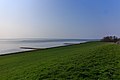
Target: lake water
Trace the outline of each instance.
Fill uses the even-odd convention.
[[[26,51],[31,50],[33,49],[22,49],[19,47],[23,47],[38,48],[47,48],[60,46],[64,46],[65,44],[63,43],[74,43],[72,44],[77,43],[82,43],[87,41],[91,41],[89,40],[87,40],[83,39],[85,40],[81,39],[1,39],[0,42],[0,54],[5,54],[17,52]]]

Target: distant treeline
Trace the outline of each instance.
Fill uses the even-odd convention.
[[[101,41],[106,42],[115,42],[120,41],[120,38],[119,38],[115,36],[106,36],[105,38],[104,36],[102,40],[101,38]]]

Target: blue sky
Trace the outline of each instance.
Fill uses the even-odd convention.
[[[120,0],[0,0],[0,38],[102,38],[103,36],[110,35],[115,35],[119,37],[120,37],[120,11]]]

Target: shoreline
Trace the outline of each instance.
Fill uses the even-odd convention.
[[[66,47],[70,46],[77,45],[85,43],[87,43],[87,42],[84,42],[80,43],[64,43],[64,45],[52,47],[46,48],[37,48],[25,47],[21,47],[19,48],[29,49],[27,48],[32,49],[27,51],[22,51],[10,53],[6,53],[4,54],[5,53],[1,54],[0,55],[0,56],[4,56],[17,54],[22,54],[28,52],[32,52],[42,50],[52,49],[55,48]],[[87,41],[89,42],[93,42],[91,41]]]

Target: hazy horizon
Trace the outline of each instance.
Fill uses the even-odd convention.
[[[120,26],[120,0],[0,0],[0,26],[0,39],[20,38],[47,38],[70,39],[74,38],[75,39],[100,39],[105,36],[108,35],[114,35],[120,37],[120,30],[119,32]]]

